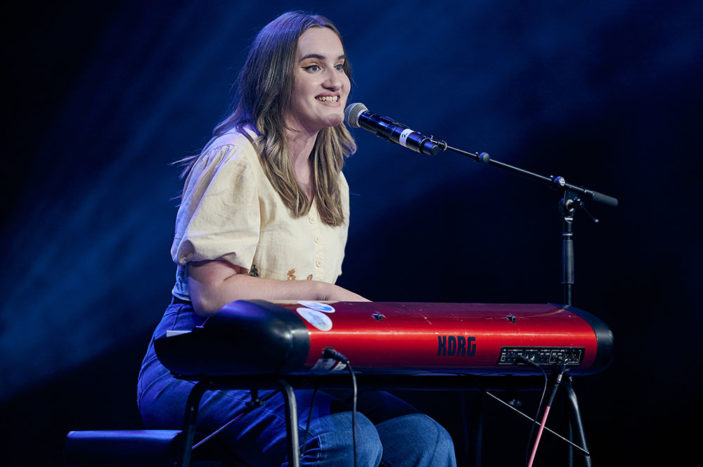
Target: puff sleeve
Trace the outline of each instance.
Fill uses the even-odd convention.
[[[251,152],[256,157],[253,147],[247,143],[229,144],[212,148],[200,157],[191,171],[186,181],[182,202],[177,215],[175,234],[171,250],[172,259],[180,266],[192,261],[215,260],[224,260],[248,270],[251,266],[259,240],[260,230],[260,210]]]

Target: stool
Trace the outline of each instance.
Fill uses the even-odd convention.
[[[65,445],[65,460],[67,465],[72,466],[177,466],[182,464],[183,434],[181,430],[102,430],[100,431],[72,431],[68,433]],[[224,464],[216,457],[208,457],[216,453],[210,452],[199,452],[191,465],[201,467],[219,467]]]

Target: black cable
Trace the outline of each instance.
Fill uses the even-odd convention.
[[[353,393],[352,416],[352,428],[353,448],[354,466],[357,467],[357,449],[356,426],[357,398],[357,384],[355,374],[351,366],[347,360],[347,365],[352,379]]]
[[[323,358],[331,358],[346,365],[348,367],[352,380],[353,397],[352,400],[352,433],[354,466],[357,467],[357,448],[356,423],[357,401],[357,385],[355,373],[348,359],[342,354],[331,347],[326,347],[323,351]]]
[[[541,420],[540,427],[537,434],[527,466],[532,467],[535,457],[541,438],[541,436],[546,425],[547,418],[554,401],[558,388],[567,369],[567,365],[562,361],[557,375],[555,380],[554,385]]]
[[[317,382],[314,387],[310,402],[310,407],[308,417],[304,434],[303,440],[300,446],[304,448],[309,432],[310,424],[312,416],[314,406],[314,402],[318,389]],[[304,453],[301,449],[300,455],[302,460]]]
[[[518,360],[523,362],[538,369],[542,372],[544,378],[544,382],[542,394],[536,411],[535,420],[538,420],[544,400],[548,386],[548,376],[545,370],[540,366],[528,359],[523,356],[519,356]],[[529,462],[530,448],[534,434],[535,427],[535,423],[531,423],[531,426],[525,451],[525,456],[526,464]]]

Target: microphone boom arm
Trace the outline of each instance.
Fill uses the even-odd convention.
[[[442,151],[450,151],[472,158],[476,161],[499,167],[517,174],[526,176],[537,179],[553,186],[560,190],[566,190],[580,194],[586,198],[602,204],[614,207],[618,206],[619,202],[617,198],[581,186],[577,186],[566,182],[565,178],[561,176],[545,176],[493,159],[487,152],[482,152],[478,154],[466,151],[450,146],[445,141],[437,141],[430,137],[430,140],[436,144]]]

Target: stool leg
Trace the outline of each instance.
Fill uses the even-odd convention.
[[[200,381],[192,389],[187,400],[184,423],[183,434],[183,440],[182,453],[180,467],[189,467],[192,454],[192,448],[195,432],[195,425],[200,401],[208,385],[208,382]]]

